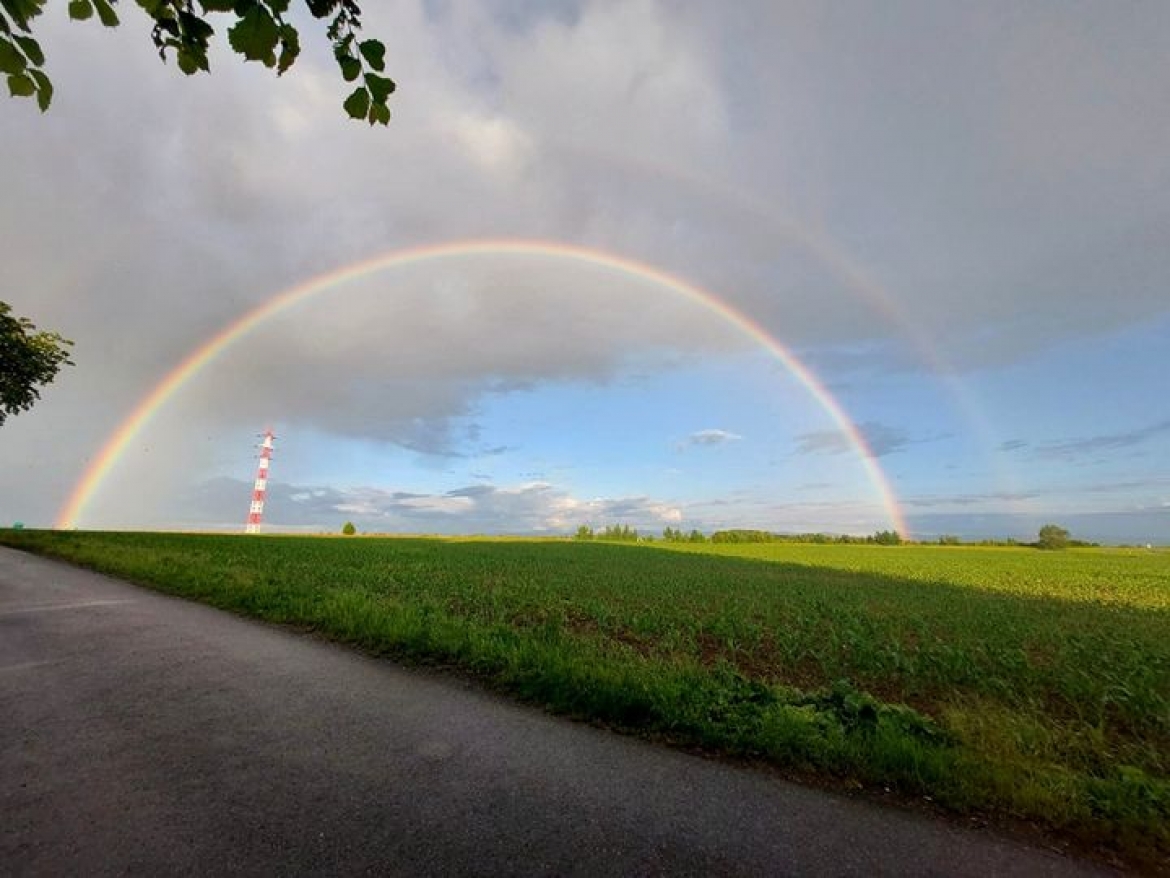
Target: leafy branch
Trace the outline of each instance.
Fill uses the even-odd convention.
[[[13,415],[30,408],[39,397],[39,386],[49,384],[63,365],[72,365],[68,349],[73,343],[54,332],[40,331],[28,318],[12,316],[10,306],[0,300],[0,426],[4,423],[8,415]]]
[[[235,20],[227,29],[229,46],[246,60],[258,62],[282,75],[295,63],[301,51],[299,31],[288,19],[289,0],[134,0],[154,22],[150,35],[162,61],[172,52],[179,69],[186,75],[210,71],[208,52],[216,30],[207,17],[212,14],[229,15]],[[376,39],[360,39],[361,9],[354,0],[304,0],[313,17],[327,22],[326,32],[344,82],[358,83],[342,104],[349,117],[386,126],[391,116],[388,101],[396,85],[385,73],[385,45]],[[0,75],[5,76],[11,97],[34,97],[43,112],[52,102],[53,86],[44,69],[45,55],[39,43],[32,35],[32,23],[43,11],[47,0],[0,0]],[[118,0],[68,0],[68,12],[71,19],[83,21],[96,17],[105,27],[116,27],[121,22],[115,9]]]

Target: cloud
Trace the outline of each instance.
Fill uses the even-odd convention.
[[[241,315],[308,278],[388,251],[473,237],[546,238],[643,260],[706,288],[802,356],[847,402],[896,372],[928,385],[949,359],[960,373],[1027,360],[1039,349],[1086,344],[1165,317],[1170,248],[1161,247],[1170,174],[1170,79],[1161,38],[1170,26],[1170,4],[1151,4],[1122,17],[1101,5],[1022,4],[1004,29],[1001,11],[980,3],[894,15],[871,3],[826,12],[807,4],[662,2],[437,3],[405,1],[366,9],[365,29],[385,40],[398,89],[390,128],[347,124],[339,105],[345,94],[323,35],[308,23],[301,59],[279,80],[214,44],[211,76],[186,77],[160,62],[140,27],[84,28],[47,14],[37,23],[57,90],[52,110],[6,101],[0,169],[0,299],[76,341],[74,360],[34,410],[4,425],[1,441],[0,515],[47,522],[107,436],[169,370]],[[502,394],[661,373],[681,358],[704,363],[755,344],[702,308],[641,279],[558,259],[479,256],[419,264],[346,281],[262,324],[210,363],[152,418],[148,441],[273,420],[317,435],[410,449],[436,469],[513,450],[509,435],[485,441],[466,425]],[[129,522],[147,508],[144,495],[180,453],[193,482],[216,470],[194,449],[167,441],[169,453],[133,471],[135,487],[102,502]],[[1139,431],[1036,445],[1032,452],[1059,462],[1148,441]],[[861,424],[875,455],[907,451],[917,430]],[[848,453],[845,436],[823,430],[798,437],[798,454]],[[1001,450],[1027,452],[1019,438]]]
[[[818,453],[833,454],[844,454],[853,450],[853,445],[849,437],[837,429],[802,433],[797,438],[797,454],[814,454]]]
[[[984,493],[902,497],[899,504],[905,507],[924,508],[958,506],[970,506],[996,504],[1013,504],[1035,499],[1044,493],[1036,491],[999,491]]]
[[[470,485],[438,493],[396,491],[375,487],[302,486],[271,481],[265,515],[270,527],[333,530],[350,517],[365,531],[459,533],[568,533],[582,523],[596,527],[619,522],[650,531],[683,521],[683,511],[678,505],[645,496],[583,499],[544,481],[508,486]],[[221,478],[207,480],[184,493],[180,503],[189,524],[234,530],[240,509],[250,496],[250,484],[239,479]]]
[[[864,422],[856,425],[874,456],[880,457],[897,452],[916,442],[929,441],[911,439],[905,430],[873,422]],[[854,452],[854,445],[850,437],[839,430],[822,430],[803,433],[797,436],[796,454],[842,454]]]
[[[988,514],[1023,504],[1023,508],[1032,509],[1043,507],[1050,510],[1047,515],[1059,517],[1068,513],[1087,514],[1095,507],[1099,511],[1128,511],[1135,505],[1146,510],[1154,508],[1155,502],[1152,498],[1161,487],[1170,484],[1170,476],[1153,476],[1143,481],[1119,479],[1071,484],[1039,486],[1027,489],[1003,490],[980,492],[906,495],[900,498],[900,505],[908,509],[955,507],[970,508],[979,507]]]
[[[1018,440],[1003,443],[999,449],[1003,451],[1022,451],[1037,459],[1062,460],[1072,460],[1089,455],[1129,448],[1139,445],[1156,436],[1170,432],[1170,419],[1127,431],[1095,435],[1091,437],[1032,445]]]
[[[741,435],[721,429],[705,429],[693,433],[688,436],[683,444],[687,446],[716,446],[731,443],[742,439]]]

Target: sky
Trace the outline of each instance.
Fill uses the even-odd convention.
[[[261,430],[276,430],[265,529],[335,532],[350,519],[364,532],[561,534],[581,525],[861,533],[903,525],[911,537],[1030,538],[1049,521],[1086,540],[1170,544],[1170,6],[1162,2],[889,3],[406,0],[365,4],[365,32],[386,42],[388,70],[398,83],[388,129],[349,122],[323,29],[301,18],[303,55],[283,78],[226,52],[222,24],[209,76],[186,77],[156,57],[144,15],[127,3],[118,30],[66,20],[64,3],[52,3],[37,28],[57,94],[44,116],[31,101],[0,100],[0,301],[74,341],[73,360],[33,408],[0,426],[0,522],[51,527],[80,495],[72,527],[243,529]],[[156,405],[98,479],[83,478],[138,406],[188,357],[252,310],[320,277],[310,293],[239,334]],[[427,246],[447,249],[428,259],[394,259]],[[543,242],[495,250],[484,241]],[[329,276],[380,259],[382,267]]]

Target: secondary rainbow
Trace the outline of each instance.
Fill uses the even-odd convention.
[[[669,289],[717,313],[771,353],[803,385],[855,448],[893,528],[906,537],[910,534],[894,493],[864,436],[820,380],[779,341],[757,323],[707,290],[657,267],[630,258],[582,246],[542,240],[506,239],[470,239],[392,251],[324,273],[278,294],[246,313],[197,347],[152,388],[118,426],[92,460],[59,513],[56,526],[65,530],[75,527],[84,510],[131,441],[166,401],[224,350],[276,314],[343,283],[378,271],[435,260],[476,257],[556,258],[613,270]]]

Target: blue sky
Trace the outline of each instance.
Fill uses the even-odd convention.
[[[389,251],[467,238],[538,238],[633,259],[697,284],[751,320],[811,368],[866,437],[916,536],[1027,537],[1052,520],[1091,540],[1170,543],[1170,112],[1170,73],[1163,62],[1170,12],[1164,4],[989,3],[973,5],[765,2],[732,5],[601,0],[548,4],[403,1],[367,9],[366,29],[387,41],[390,71],[400,83],[388,130],[347,123],[325,40],[307,30],[302,60],[281,80],[216,50],[212,76],[187,78],[159,64],[131,9],[118,32],[66,22],[63,9],[46,12],[41,35],[58,93],[48,115],[13,100],[0,110],[5,159],[0,165],[0,300],[76,341],[75,360],[36,406],[0,428],[0,519],[50,525],[90,461],[138,401],[189,352],[249,309],[308,277]],[[271,422],[279,432],[267,521],[272,529],[334,530],[351,518],[364,530],[461,533],[561,533],[584,523],[869,533],[891,522],[858,454],[817,399],[766,350],[719,315],[643,279],[564,260],[482,256],[371,273],[272,319],[214,361],[155,414],[83,511],[81,526],[239,528],[248,504],[256,432]]]

